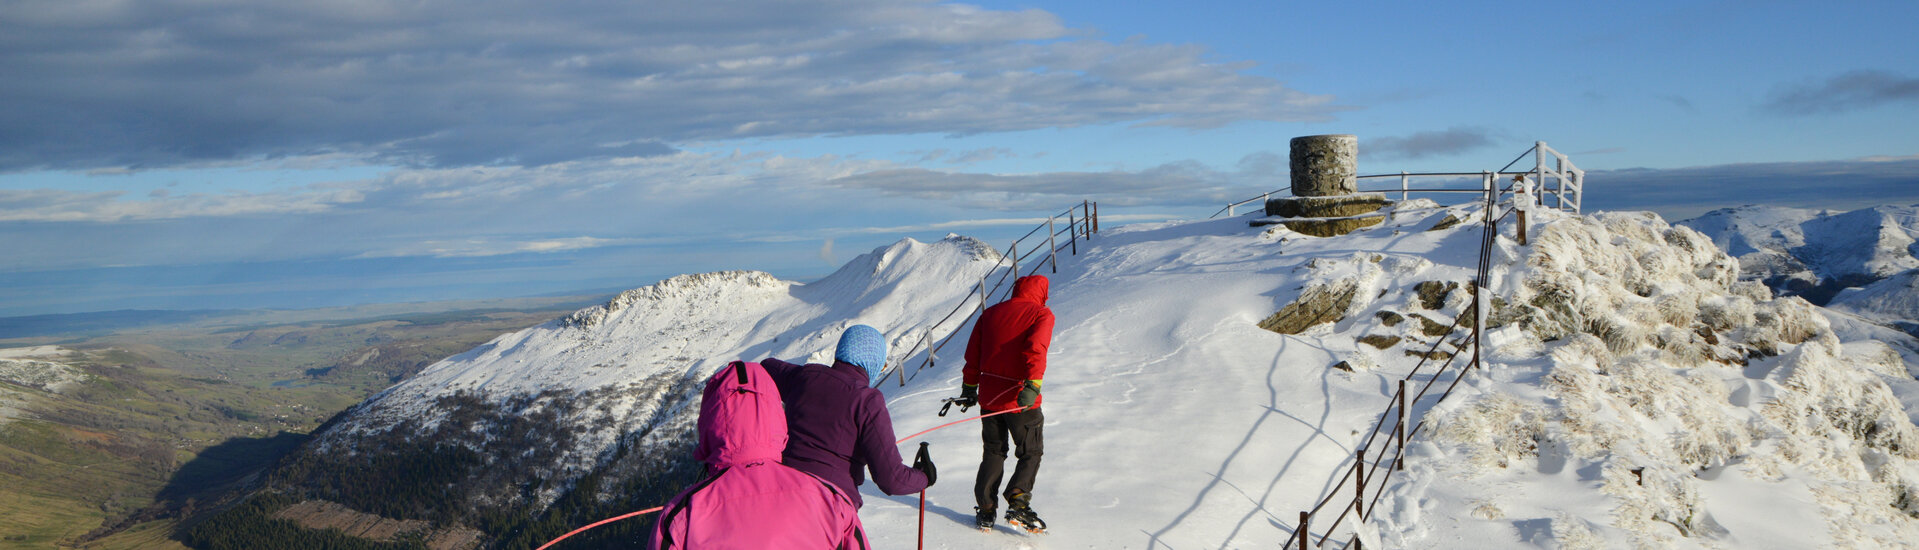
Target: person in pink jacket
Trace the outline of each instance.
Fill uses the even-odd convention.
[[[869,550],[853,501],[833,485],[779,462],[789,437],[779,389],[760,364],[735,361],[706,382],[698,421],[696,457],[708,465],[705,478],[677,495],[664,506],[648,545],[648,549],[767,549],[771,548]]]

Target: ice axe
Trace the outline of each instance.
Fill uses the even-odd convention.
[[[961,403],[960,412],[965,413],[973,404],[964,403],[965,399],[960,397],[952,397],[942,400],[943,405],[940,410],[938,416],[942,417],[946,416],[950,408],[956,403]]]

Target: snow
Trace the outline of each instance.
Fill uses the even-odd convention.
[[[1486,336],[1487,368],[1470,373],[1445,403],[1429,398],[1413,406],[1425,428],[1408,446],[1407,470],[1393,476],[1360,534],[1372,547],[1713,548],[1912,547],[1919,536],[1919,440],[1912,413],[1919,396],[1911,338],[1851,314],[1827,311],[1739,279],[1740,264],[1714,245],[1714,239],[1762,240],[1746,231],[1698,232],[1639,213],[1575,216],[1549,211],[1534,213],[1531,246],[1517,245],[1508,226],[1494,253],[1493,293],[1502,300]],[[1246,225],[1248,217],[1110,227],[1060,262],[1050,295],[1057,322],[1046,378],[1046,450],[1033,505],[1051,527],[1046,535],[973,530],[971,488],[980,446],[976,424],[961,424],[901,445],[929,442],[942,479],[926,493],[925,541],[928,548],[1271,548],[1293,539],[1298,516],[1332,491],[1395,389],[1435,338],[1422,333],[1420,317],[1443,327],[1471,310],[1467,291],[1450,291],[1434,311],[1422,304],[1414,284],[1471,280],[1481,240],[1478,209],[1431,204],[1403,204],[1381,225],[1332,239]],[[624,294],[606,306],[504,337],[438,364],[375,398],[347,420],[354,430],[377,430],[402,418],[433,414],[432,398],[464,389],[500,399],[557,388],[583,392],[604,389],[606,423],[572,459],[587,468],[661,405],[628,390],[647,379],[698,380],[731,359],[826,359],[839,332],[854,322],[875,325],[904,353],[932,322],[966,300],[998,254],[968,238],[902,242],[860,257],[823,281],[803,285],[748,271],[685,276]],[[936,369],[918,373],[904,387],[883,384],[900,435],[952,421],[934,414],[959,389],[958,351],[948,348]],[[1312,286],[1355,286],[1343,319],[1284,336],[1256,326]],[[878,548],[913,548],[920,527],[918,495],[884,496],[868,485],[861,517]],[[1363,335],[1401,338],[1384,350],[1357,341]],[[1313,521],[1315,539],[1329,526],[1336,504]],[[1328,544],[1337,548],[1354,531],[1348,519]],[[1378,320],[1388,310],[1408,319],[1390,328]],[[1468,223],[1428,232],[1448,214]],[[1802,212],[1779,212],[1784,221],[1812,219]]]
[[[84,382],[90,377],[75,367],[50,359],[60,359],[68,354],[69,350],[56,346],[36,346],[16,348],[0,348],[0,427],[24,415],[23,409],[34,396],[30,393],[16,388],[55,393],[63,393]]]
[[[1809,286],[1825,282],[1841,281],[1849,286],[1882,279],[1919,267],[1919,206],[1882,206],[1845,212],[1751,205],[1717,210],[1677,224],[1689,226],[1710,237],[1718,247],[1739,259],[1746,278],[1758,280],[1781,278]]]
[[[1516,304],[1553,289],[1571,291],[1584,313],[1553,340],[1513,323],[1490,332],[1492,361],[1426,419],[1438,428],[1413,442],[1408,471],[1392,480],[1364,535],[1379,547],[1722,548],[1892,547],[1919,541],[1919,521],[1893,505],[1895,492],[1915,487],[1911,418],[1889,387],[1914,387],[1897,352],[1867,343],[1843,343],[1813,306],[1737,281],[1737,264],[1702,236],[1644,214],[1569,218],[1546,214],[1529,248],[1501,238],[1495,292]],[[1241,219],[1124,227],[1100,236],[1056,277],[1052,305],[1059,319],[1048,374],[1048,448],[1034,503],[1050,525],[1050,534],[978,533],[969,527],[976,430],[942,430],[927,436],[946,480],[927,492],[928,548],[1270,548],[1290,539],[1299,514],[1329,492],[1414,358],[1354,343],[1364,334],[1413,335],[1377,325],[1372,314],[1385,309],[1449,320],[1469,306],[1463,292],[1454,293],[1440,312],[1425,312],[1409,290],[1417,281],[1468,281],[1477,258],[1478,225],[1425,233],[1446,211],[1433,211],[1330,240],[1245,227]],[[1344,279],[1362,287],[1345,320],[1286,337],[1253,326],[1313,285]],[[880,547],[911,547],[917,537],[917,499],[869,492],[862,516]],[[957,390],[957,373],[890,391],[896,425],[906,433],[934,424],[938,399]],[[1724,344],[1708,345],[1689,330],[1696,320]],[[1780,354],[1737,368],[1748,350]],[[1352,374],[1327,368],[1342,359],[1363,366]],[[1881,429],[1878,443],[1846,434]]]

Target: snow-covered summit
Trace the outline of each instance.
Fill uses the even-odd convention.
[[[1919,539],[1919,438],[1904,404],[1919,400],[1909,367],[1918,362],[1898,332],[1838,329],[1812,305],[1739,280],[1737,263],[1701,233],[1640,213],[1577,217],[1547,211],[1534,216],[1531,246],[1519,246],[1508,227],[1493,251],[1495,310],[1487,338],[1488,368],[1468,374],[1448,402],[1414,404],[1426,429],[1411,443],[1409,469],[1393,478],[1361,533],[1380,547],[1767,548],[1895,546]],[[942,548],[1272,548],[1293,537],[1298,514],[1332,491],[1394,389],[1430,349],[1458,354],[1464,333],[1447,327],[1470,312],[1471,296],[1458,285],[1473,278],[1480,246],[1479,209],[1410,201],[1395,205],[1378,226],[1330,239],[1247,225],[1247,217],[1111,227],[1059,264],[1049,303],[1058,319],[1046,377],[1046,453],[1033,503],[1052,529],[1043,537],[973,530],[971,482],[980,443],[972,424],[923,435],[944,475],[927,493],[926,542]],[[636,468],[621,452],[671,445],[692,421],[687,396],[721,361],[766,357],[824,359],[842,328],[861,322],[881,328],[900,354],[957,303],[999,256],[979,242],[957,237],[931,243],[904,241],[862,256],[824,280],[802,285],[746,271],[679,277],[448,359],[367,403],[321,437],[338,449],[366,450],[381,434],[410,430],[411,440],[481,449],[480,476],[513,476],[509,483],[454,483],[463,505],[496,507],[519,498],[530,515],[597,475]],[[933,415],[959,387],[958,361],[945,360],[903,386],[884,385],[896,429],[906,435],[953,420]],[[868,485],[862,519],[878,548],[911,547],[918,533],[918,498],[881,496]],[[1287,335],[1260,329],[1260,321],[1324,287],[1342,289],[1327,318]],[[618,485],[600,484],[586,498],[619,501]],[[470,402],[492,402],[500,414],[469,414]],[[1330,526],[1330,514],[1315,521],[1314,536]],[[546,519],[576,525],[594,517]],[[1433,229],[1446,217],[1468,222]]]
[[[459,427],[460,444],[485,454],[518,453],[526,446],[559,448],[511,475],[542,488],[527,504],[539,507],[571,488],[573,479],[606,465],[621,445],[655,445],[680,441],[693,419],[683,412],[706,376],[733,360],[770,357],[812,361],[828,360],[840,332],[854,324],[869,324],[888,334],[893,354],[904,353],[940,315],[973,296],[972,288],[951,283],[976,280],[999,260],[997,253],[976,239],[955,236],[928,244],[907,238],[858,257],[837,272],[812,284],[784,281],[763,272],[731,271],[679,276],[622,293],[604,305],[587,308],[561,319],[499,337],[479,347],[441,361],[359,405],[322,435],[320,450],[360,454],[386,452],[363,444],[366,435],[401,430],[423,435],[436,432],[452,414],[465,423],[473,413],[460,411],[468,404],[518,417],[541,412],[564,426],[538,426],[530,430],[504,430],[485,421]],[[494,495],[494,499],[512,501],[523,497]]]

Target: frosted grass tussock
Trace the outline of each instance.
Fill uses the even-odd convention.
[[[1545,427],[1543,421],[1547,411],[1542,407],[1499,394],[1494,394],[1478,400],[1437,423],[1434,439],[1464,447],[1468,455],[1465,471],[1469,477],[1508,467],[1517,461],[1538,455],[1540,441],[1544,438]]]
[[[1490,353],[1497,360],[1477,375],[1514,384],[1482,383],[1459,404],[1448,403],[1432,411],[1433,441],[1458,461],[1457,482],[1424,481],[1453,499],[1482,501],[1518,518],[1571,514],[1566,509],[1527,510],[1490,486],[1539,472],[1584,471],[1575,479],[1608,497],[1612,521],[1600,531],[1618,529],[1638,547],[1721,546],[1730,531],[1713,518],[1714,506],[1741,506],[1741,502],[1714,502],[1705,486],[1722,475],[1802,488],[1822,509],[1830,542],[1840,547],[1911,544],[1906,536],[1919,531],[1919,431],[1885,380],[1906,376],[1900,353],[1881,342],[1842,344],[1824,315],[1799,298],[1773,299],[1761,285],[1736,281],[1737,265],[1692,229],[1667,226],[1655,216],[1603,214],[1546,223],[1523,267],[1507,278],[1519,285],[1501,291],[1513,298],[1497,316],[1517,326],[1500,331],[1492,344],[1544,351],[1525,354]],[[1569,523],[1552,521],[1554,535],[1584,540]]]

